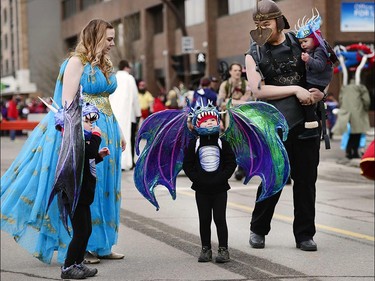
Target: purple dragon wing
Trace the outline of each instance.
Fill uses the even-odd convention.
[[[68,225],[68,216],[70,213],[73,217],[78,201],[81,187],[84,158],[84,143],[82,119],[82,108],[80,96],[80,91],[78,91],[73,101],[68,108],[64,108],[64,131],[55,174],[55,181],[49,199],[47,211],[56,194],[58,198],[58,205],[62,221],[69,234]]]
[[[182,168],[183,158],[190,140],[195,136],[187,128],[187,122],[189,111],[188,106],[181,110],[166,110],[154,113],[144,120],[138,132],[136,142],[136,152],[139,157],[136,163],[134,174],[135,185],[139,192],[159,210],[159,205],[155,197],[154,188],[158,185],[165,185],[174,200],[176,197],[176,177]],[[141,153],[140,152],[140,143],[142,139],[147,140]]]
[[[246,102],[248,103],[233,107],[229,104],[228,111],[230,123],[223,136],[230,144],[236,156],[237,164],[243,168],[245,172],[245,177],[244,184],[247,184],[252,177],[256,175],[260,177],[262,181],[262,192],[257,201],[261,201],[273,195],[279,191],[284,187],[289,176],[290,169],[288,156],[286,150],[278,133],[282,132],[283,141],[285,140],[288,133],[288,125],[283,115],[273,106],[264,102]]]

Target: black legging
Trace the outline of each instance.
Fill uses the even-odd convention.
[[[211,228],[212,214],[216,226],[218,239],[219,243],[219,247],[228,247],[228,232],[226,220],[227,193],[226,191],[218,194],[204,194],[196,192],[196,201],[198,210],[201,242],[203,247],[205,246],[211,248]]]
[[[138,127],[138,123],[133,123],[132,121],[131,126],[131,148],[132,160],[132,164],[134,167],[135,151],[135,143],[137,128]]]
[[[359,148],[360,144],[361,135],[360,133],[358,134],[350,134],[346,148],[346,157],[350,159],[356,158],[360,158],[359,152]]]
[[[64,266],[68,267],[74,264],[79,264],[83,262],[88,241],[92,231],[91,215],[90,206],[88,205],[78,204],[75,211],[73,219],[72,218],[73,237],[68,247],[67,256],[65,260]]]

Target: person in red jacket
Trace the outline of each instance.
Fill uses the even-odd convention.
[[[18,101],[19,97],[17,96],[13,96],[11,100],[10,99],[7,105],[7,119],[10,121],[16,120],[19,118],[19,114],[17,106]],[[16,131],[14,130],[10,130],[10,137],[11,141],[14,141],[16,136]]]
[[[164,94],[160,94],[159,96],[154,99],[153,107],[153,111],[154,113],[160,111],[167,109],[167,107],[165,105],[165,96]]]
[[[371,180],[375,180],[375,140],[373,140],[368,147],[362,157],[360,163],[361,175]]]

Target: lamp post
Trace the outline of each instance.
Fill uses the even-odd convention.
[[[165,85],[166,89],[170,89],[171,88],[170,73],[169,74],[168,55],[169,54],[168,50],[163,50],[162,54],[164,58],[165,70],[165,74],[164,72],[165,78]]]

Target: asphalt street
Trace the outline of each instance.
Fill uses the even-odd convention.
[[[232,178],[230,182],[232,188],[229,192],[227,216],[229,233],[230,263],[222,264],[197,262],[200,246],[197,212],[193,192],[190,188],[190,181],[181,173],[177,180],[177,200],[172,200],[166,188],[157,187],[155,193],[161,207],[158,212],[134,187],[132,171],[125,171],[122,175],[122,205],[118,244],[114,246],[114,250],[125,254],[125,259],[113,261],[103,260],[97,266],[99,273],[93,280],[122,280],[126,281],[161,280],[167,281],[176,280],[233,280],[237,281],[254,280],[374,280],[374,183],[361,176],[357,160],[342,164],[336,163],[345,156],[340,147],[340,139],[333,138],[331,150],[325,150],[322,143],[319,177],[317,184],[316,222],[317,230],[315,240],[318,244],[318,252],[306,252],[296,249],[292,232],[293,206],[291,187],[286,186],[277,205],[270,234],[266,238],[266,249],[253,249],[248,245],[249,223],[254,202],[256,188],[259,182],[259,178],[253,178],[247,186]],[[1,232],[1,281],[30,280],[60,280],[60,270],[55,258],[50,266],[40,262],[20,247],[7,233]],[[21,137],[15,142],[10,142],[8,138],[1,137],[1,175],[5,172],[23,145],[25,138]],[[212,225],[212,236],[214,257],[217,249],[216,229]],[[369,140],[373,138],[373,134],[369,133]]]

